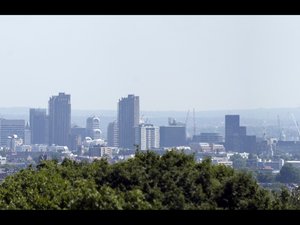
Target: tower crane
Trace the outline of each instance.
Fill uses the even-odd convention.
[[[188,110],[185,121],[185,125],[187,128],[187,125],[189,117],[190,110]]]
[[[188,110],[185,121],[186,135],[187,138],[190,138],[190,134],[189,133],[187,124],[188,122],[190,110]]]
[[[298,137],[300,140],[300,131],[298,123],[296,120],[296,119],[293,113],[290,113],[291,116],[296,127],[298,133]]]

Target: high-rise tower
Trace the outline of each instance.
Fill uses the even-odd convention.
[[[118,122],[119,130],[118,128],[119,136],[118,134],[119,140],[119,147],[124,148],[134,149],[135,137],[135,129],[139,124],[139,97],[137,96],[132,95],[128,95],[128,96],[129,97],[120,99],[118,103]]]
[[[119,146],[118,141],[119,141],[118,134],[118,126],[117,121],[116,121],[109,123],[107,129],[107,143],[109,147],[117,147]]]
[[[71,120],[71,104],[70,95],[66,95],[65,93],[59,93],[59,95],[57,96],[52,96],[49,100],[49,144],[52,145],[52,144],[64,146],[70,146],[70,142]]]
[[[239,138],[241,131],[243,131],[245,127],[240,127],[240,116],[238,115],[225,115],[225,145],[227,150],[230,150],[237,151],[240,149],[239,142],[240,142]]]
[[[47,121],[48,119],[46,113],[46,109],[31,108],[30,111],[30,121],[29,121],[31,133],[31,144],[47,144],[48,142],[48,137],[47,139],[48,134],[47,129],[48,131]]]
[[[226,150],[231,151],[255,153],[256,151],[256,136],[254,135],[247,135],[246,128],[245,126],[240,126],[240,119],[239,115],[225,115],[225,144]]]

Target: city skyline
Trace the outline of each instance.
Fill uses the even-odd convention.
[[[64,92],[72,94],[73,98],[72,107],[76,109],[115,109],[118,97],[133,93],[142,98],[141,108],[145,110],[162,111],[168,110],[183,111],[194,108],[200,111],[211,110],[268,108],[281,107],[299,107],[297,88],[300,69],[298,62],[300,55],[299,31],[300,17],[296,16],[1,16],[0,21],[0,28],[3,34],[0,39],[0,59],[2,63],[0,70],[3,85],[0,91],[0,95],[10,97],[1,99],[0,105],[5,107],[22,106],[33,108],[47,108],[44,100],[53,93]],[[100,94],[96,95],[97,90]]]

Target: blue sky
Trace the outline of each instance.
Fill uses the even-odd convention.
[[[0,100],[0,107],[24,106],[29,107],[47,107],[49,97],[60,92],[71,93],[72,109],[116,109],[118,99],[132,93],[140,96],[141,110],[185,110],[193,108],[203,110],[242,109],[280,107],[300,107],[300,16],[295,16],[0,16],[0,73],[1,77]]]

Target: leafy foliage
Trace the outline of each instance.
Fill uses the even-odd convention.
[[[246,165],[247,159],[243,158],[242,156],[238,154],[234,154],[234,155],[230,157],[230,159],[233,163],[233,167],[236,169],[241,169],[246,168]]]
[[[221,165],[212,165],[209,158],[200,163],[195,162],[193,155],[188,155],[174,150],[168,152],[161,156],[150,151],[144,152],[138,151],[133,159],[113,164],[109,164],[105,159],[97,160],[92,163],[77,162],[66,159],[60,164],[54,160],[42,161],[36,168],[30,167],[6,178],[0,186],[0,209],[73,209],[77,210],[98,209],[118,210],[123,209],[136,209],[140,210],[149,209],[155,210],[160,209],[271,209],[288,209],[300,207],[299,190],[292,193],[283,190],[281,194],[272,193],[261,188],[250,174],[243,172],[238,172],[232,168]]]
[[[293,166],[292,164],[286,163],[281,169],[279,175],[277,176],[277,180],[283,183],[300,183],[300,169]]]

